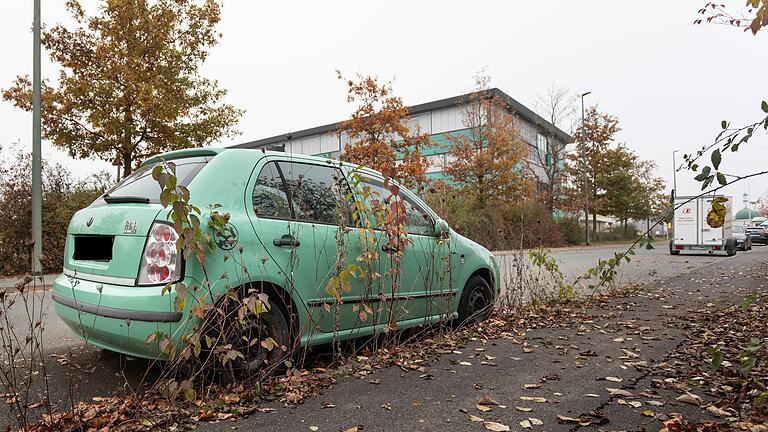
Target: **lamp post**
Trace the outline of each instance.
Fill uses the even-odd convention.
[[[584,97],[592,93],[590,92],[586,92],[581,94],[581,127],[582,131],[581,135],[582,143],[584,143],[585,120],[584,101]],[[589,219],[588,206],[585,202],[585,207],[584,211],[585,217],[585,242],[586,246],[590,246],[589,235]],[[586,172],[585,175],[584,183],[585,191],[585,197],[587,196],[587,192]]]
[[[42,167],[41,154],[41,68],[40,63],[41,47],[40,0],[34,0],[33,14],[33,92],[32,96],[33,112],[32,157],[32,209],[31,228],[32,240],[31,269],[33,274],[41,274],[40,258],[42,250],[42,217],[41,213],[42,187],[42,178],[41,171]]]
[[[677,169],[676,160],[675,154],[680,151],[675,149],[672,153],[673,163],[673,181],[672,200],[674,204],[674,199],[677,193],[676,182],[676,173]]]

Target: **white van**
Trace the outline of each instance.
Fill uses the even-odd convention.
[[[716,196],[691,197],[679,196],[674,199],[673,237],[670,241],[669,246],[670,254],[675,255],[685,251],[694,252],[705,251],[711,254],[718,252],[724,252],[729,256],[735,255],[737,246],[732,234],[733,217],[732,206],[732,201],[730,197],[722,197],[729,199],[723,203],[727,210],[723,227],[711,228],[707,222],[707,215]]]

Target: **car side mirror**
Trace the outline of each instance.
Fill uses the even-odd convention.
[[[435,223],[435,235],[438,237],[443,237],[447,236],[450,230],[448,224],[445,220],[441,219],[437,219]]]

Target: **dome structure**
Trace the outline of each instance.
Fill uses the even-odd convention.
[[[734,216],[735,220],[751,220],[755,217],[757,217],[761,215],[758,211],[751,209],[747,207],[745,207],[740,210]]]

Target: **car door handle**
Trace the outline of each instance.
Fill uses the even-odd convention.
[[[292,247],[296,247],[300,246],[300,241],[291,235],[284,235],[278,239],[273,239],[273,245],[280,247],[288,246]]]
[[[381,249],[385,252],[395,252],[398,250],[397,247],[387,245],[383,245]]]

